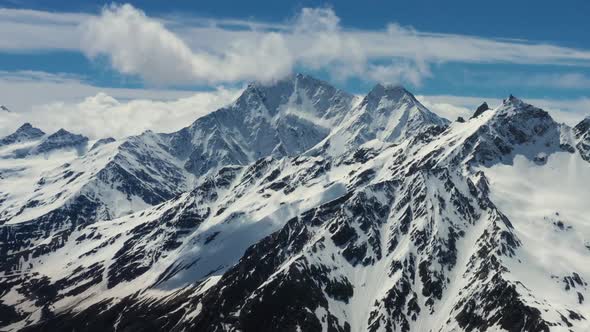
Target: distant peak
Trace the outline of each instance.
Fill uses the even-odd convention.
[[[419,103],[412,94],[401,85],[391,85],[378,83],[368,93],[363,100],[362,105],[366,105],[367,108],[371,109],[375,109],[382,101],[386,101],[389,103],[398,103],[402,101],[413,103]]]
[[[25,123],[18,128],[17,130],[24,130],[29,129],[34,127],[28,122],[27,122]]]
[[[507,105],[521,106],[525,103],[520,99],[510,94],[508,98],[504,100],[504,104]]]
[[[12,112],[9,110],[11,109],[9,109],[5,106],[4,105],[0,105],[0,111]]]
[[[33,134],[33,136],[41,136],[45,134],[43,131],[33,126],[28,122],[26,122],[17,129],[15,133],[17,134],[24,133],[29,134]]]
[[[89,139],[84,136],[79,134],[75,134],[68,131],[62,128],[63,129],[60,129],[56,132],[47,137],[48,142],[49,141],[56,140],[87,140]]]
[[[51,135],[54,136],[60,136],[65,135],[72,134],[72,133],[62,128],[60,129],[56,132],[53,134]]]
[[[588,132],[590,132],[590,116],[586,116],[585,118],[576,125],[573,128],[575,136],[578,138]]]
[[[1,139],[0,140],[0,146],[13,143],[25,141],[41,137],[46,134],[41,130],[32,126],[31,124],[27,122],[22,125],[13,133]]]

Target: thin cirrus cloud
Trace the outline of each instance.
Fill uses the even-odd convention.
[[[329,8],[305,8],[293,19],[280,23],[215,19],[149,17],[136,7],[126,4],[105,6],[99,15],[43,12],[27,10],[0,9],[0,50],[13,51],[53,49],[78,50],[91,57],[106,56],[114,68],[122,73],[141,77],[147,82],[157,85],[233,83],[250,80],[270,81],[283,77],[297,68],[326,71],[335,80],[358,78],[364,80],[390,82],[408,82],[417,86],[432,75],[430,70],[431,64],[452,62],[479,63],[549,64],[586,67],[590,65],[590,51],[519,40],[505,40],[459,35],[428,33],[391,23],[379,30],[349,29],[341,26],[339,17]]]

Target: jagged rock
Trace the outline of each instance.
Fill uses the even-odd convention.
[[[50,152],[54,150],[65,149],[76,149],[81,151],[85,149],[88,141],[88,138],[82,135],[72,133],[63,129],[61,129],[54,133],[50,135],[41,141],[41,143],[29,151],[28,154],[39,154],[46,153]]]
[[[576,148],[577,148],[580,154],[584,160],[590,162],[590,117],[586,117],[586,118],[576,125],[573,129],[574,134],[577,140]]]
[[[472,116],[471,118],[473,118],[477,117],[482,114],[486,111],[490,109],[487,103],[485,102],[484,102],[479,106],[478,106],[476,110]]]
[[[98,140],[94,143],[90,149],[90,151],[101,146],[105,144],[108,144],[116,141],[114,138],[110,137],[106,138],[103,138]]]
[[[25,123],[20,127],[12,134],[0,139],[0,146],[3,146],[16,143],[24,142],[32,140],[37,139],[45,135],[45,133],[41,130],[32,126],[30,123]]]

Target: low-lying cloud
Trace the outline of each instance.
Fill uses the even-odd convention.
[[[52,133],[62,128],[72,132],[84,134],[92,139],[107,137],[120,138],[139,134],[146,130],[152,130],[158,132],[170,132],[178,130],[190,124],[198,118],[230,103],[238,97],[242,89],[229,89],[219,88],[213,91],[194,92],[190,96],[173,100],[153,100],[144,98],[127,101],[117,99],[103,92],[76,102],[52,102],[36,106],[27,111],[13,111],[0,113],[0,137],[9,134],[25,122],[29,122],[48,133]]]

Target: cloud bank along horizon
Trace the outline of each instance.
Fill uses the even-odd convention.
[[[418,87],[433,76],[432,67],[443,63],[487,64],[492,63],[507,63],[529,65],[590,66],[590,52],[545,43],[423,32],[391,22],[376,30],[343,27],[334,10],[328,7],[302,9],[294,17],[279,23],[188,17],[149,17],[143,11],[128,4],[104,6],[99,14],[47,12],[21,9],[0,9],[0,52],[33,52],[63,50],[79,52],[91,59],[105,58],[112,69],[126,76],[139,78],[145,85],[141,88],[99,87],[87,82],[85,77],[78,77],[63,73],[54,74],[34,71],[0,72],[0,85],[7,93],[0,102],[19,112],[0,117],[0,134],[8,134],[24,121],[36,122],[49,132],[63,127],[95,138],[108,136],[122,137],[139,133],[147,129],[158,131],[172,131],[189,124],[196,118],[230,102],[238,95],[244,82],[255,80],[270,83],[296,71],[321,72],[336,86],[350,79],[369,82],[402,83]],[[492,107],[500,98],[465,97],[441,94],[421,96],[421,101],[436,112],[452,120],[458,116],[466,116],[485,99]],[[549,108],[556,117],[570,124],[582,117],[590,107],[590,99],[584,97],[568,100],[551,98],[526,100],[537,105]],[[589,86],[590,79],[583,73],[533,74],[534,79],[517,81],[532,87],[546,85],[564,89]],[[175,89],[184,86],[208,86],[208,90],[195,92]]]

